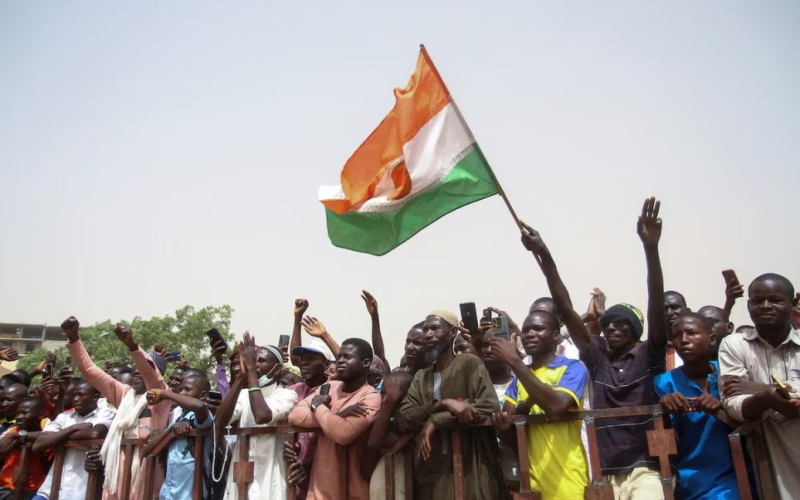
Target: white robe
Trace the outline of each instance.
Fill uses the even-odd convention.
[[[249,459],[254,463],[254,482],[248,487],[248,499],[253,500],[285,500],[287,496],[287,487],[285,477],[285,464],[283,458],[283,450],[285,438],[283,435],[263,435],[250,437]],[[276,426],[285,422],[291,410],[297,402],[299,396],[293,391],[273,384],[261,389],[261,393],[272,413],[274,419],[268,424],[257,424],[251,409],[249,392],[244,390],[239,394],[231,422],[239,421],[239,428]],[[238,498],[238,485],[233,482],[233,463],[228,473],[225,500],[234,500]],[[237,441],[231,460],[238,461],[240,445]]]

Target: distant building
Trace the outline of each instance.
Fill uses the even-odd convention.
[[[67,340],[60,326],[51,326],[40,324],[0,323],[0,344],[5,345],[10,345],[23,356],[41,347],[53,352],[58,348],[67,344]],[[0,372],[5,372],[13,370],[16,363],[3,362],[0,366]]]

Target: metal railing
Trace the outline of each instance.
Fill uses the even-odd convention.
[[[520,490],[508,492],[513,498],[530,500],[540,498],[539,493],[531,490],[530,466],[528,451],[527,425],[582,420],[586,426],[591,484],[585,488],[585,498],[591,500],[614,499],[613,488],[602,475],[597,440],[596,421],[611,418],[653,416],[654,429],[647,431],[648,450],[651,456],[658,458],[664,496],[668,500],[674,500],[673,477],[668,456],[678,453],[673,430],[665,425],[669,415],[658,405],[568,412],[560,419],[550,419],[545,415],[515,416],[512,421],[516,434],[520,475]],[[721,409],[714,415],[734,429],[729,435],[731,453],[741,498],[747,500],[753,499],[742,441],[742,436],[748,436],[752,448],[761,499],[769,500],[778,498],[770,463],[758,422],[748,422],[740,425],[731,421]],[[239,500],[246,500],[249,485],[254,481],[254,463],[249,460],[250,438],[267,435],[284,435],[294,445],[297,433],[319,432],[319,430],[281,425],[277,426],[233,429],[229,433],[238,437],[239,453],[228,470],[237,486]],[[406,450],[415,437],[409,434],[402,437],[386,455],[385,464],[386,500],[399,500],[396,495],[394,455],[406,451],[403,456],[405,467],[405,500],[413,499],[413,456]],[[438,432],[451,432],[454,488],[456,500],[464,500],[464,476],[461,435],[472,428],[489,426],[484,423],[473,426],[455,426]],[[162,452],[175,437],[167,433],[144,459],[145,500],[157,499],[156,482],[157,461]],[[56,450],[50,500],[58,500],[64,462],[68,449],[102,444],[103,440],[69,440]],[[143,448],[145,439],[122,439],[125,459],[122,466],[122,477],[118,497],[122,500],[129,499],[131,488],[131,467],[136,447]],[[205,439],[196,439],[194,453],[193,500],[203,500],[203,454]],[[19,468],[15,476],[15,499],[22,499],[22,487],[26,479],[23,471],[27,471],[31,444],[27,443],[23,448]],[[92,500],[101,498],[100,472],[89,472],[86,499]],[[337,445],[341,470],[348,471],[348,446]],[[188,436],[202,438],[212,436],[213,429],[197,430],[189,430]],[[287,463],[286,478],[288,499],[295,500],[295,487],[289,483],[290,468]],[[339,498],[347,499],[348,473],[343,476]]]

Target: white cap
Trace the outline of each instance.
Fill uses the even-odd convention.
[[[292,355],[297,356],[301,356],[304,351],[308,351],[321,354],[329,361],[335,361],[335,357],[329,347],[320,339],[312,336],[312,339],[305,345],[293,349]]]

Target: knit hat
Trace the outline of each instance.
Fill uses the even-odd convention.
[[[427,316],[437,316],[441,318],[450,325],[454,327],[458,327],[460,322],[457,316],[453,312],[446,310],[438,309],[430,312]]]
[[[616,319],[623,319],[627,321],[631,328],[633,341],[638,342],[642,337],[644,325],[644,318],[640,310],[634,306],[626,303],[621,303],[613,306],[606,310],[600,321],[601,326]]]

